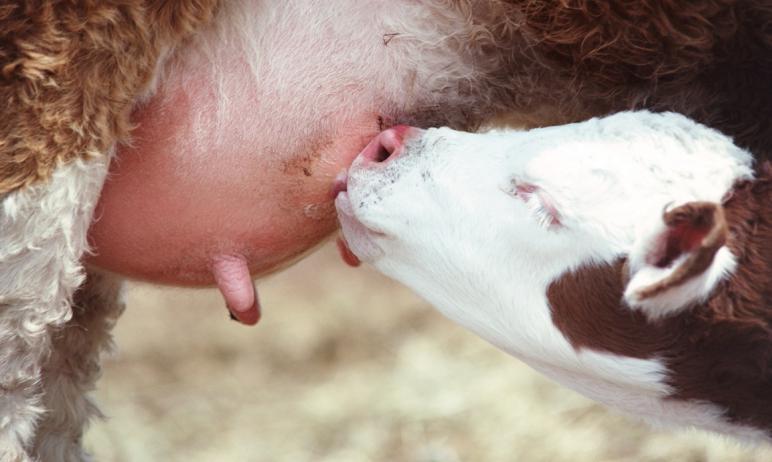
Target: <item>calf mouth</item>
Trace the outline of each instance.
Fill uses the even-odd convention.
[[[384,233],[368,228],[357,216],[347,191],[340,191],[337,196],[335,201],[341,232],[337,240],[338,249],[344,262],[349,265],[355,267],[360,265],[362,261],[372,262],[385,254],[380,246],[375,242],[375,237],[384,236]]]
[[[366,225],[359,219],[349,196],[349,174],[347,169],[337,175],[333,182],[330,193],[335,202],[339,222],[341,226],[341,234],[336,241],[343,261],[351,266],[359,266],[363,260],[371,261],[383,255],[382,249],[374,242],[374,238],[385,235],[385,233]],[[393,161],[404,153],[405,139],[422,134],[422,130],[404,125],[398,125],[383,131],[371,140],[369,144],[361,151],[352,164],[353,168],[376,171]]]

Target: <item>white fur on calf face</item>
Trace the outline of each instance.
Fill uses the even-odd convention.
[[[514,325],[509,325],[511,318],[500,316],[482,316],[476,310],[501,309],[497,287],[517,276],[525,273],[532,284],[544,285],[549,280],[538,272],[518,271],[530,267],[542,269],[536,262],[542,259],[541,251],[527,245],[539,239],[552,240],[554,249],[568,242],[561,236],[544,232],[540,224],[529,218],[527,205],[512,198],[514,163],[526,161],[528,153],[510,154],[520,150],[525,134],[470,134],[443,129],[430,129],[417,137],[408,136],[403,154],[379,164],[366,163],[362,158],[357,159],[349,171],[348,193],[337,197],[344,233],[354,253],[384,272],[408,285],[441,309],[452,319],[472,329],[495,343],[495,337],[508,338]],[[514,247],[524,251],[514,261]],[[505,271],[492,274],[489,270],[494,267]]]
[[[408,285],[453,320],[560,381],[593,398],[639,416],[737,433],[738,428],[726,429],[719,417],[723,411],[704,404],[689,406],[662,400],[671,390],[664,380],[665,366],[658,359],[647,360],[573,348],[553,323],[546,289],[563,274],[586,265],[608,263],[635,255],[637,245],[662,218],[662,211],[668,204],[695,201],[719,202],[737,180],[752,178],[751,156],[722,135],[677,114],[627,113],[570,125],[521,132],[511,131],[471,134],[436,128],[407,137],[403,151],[380,163],[358,158],[349,171],[348,190],[336,199],[344,234],[353,252],[388,275]],[[709,270],[710,274],[722,274],[734,264],[724,248]],[[689,287],[691,297],[704,296],[713,286],[704,283],[696,292]]]
[[[736,180],[752,177],[750,154],[734,146],[729,138],[679,115],[635,112],[563,126],[527,131],[499,131],[482,134],[463,133],[444,128],[429,130],[407,139],[403,153],[382,163],[366,163],[360,157],[350,168],[348,191],[340,200],[344,232],[353,251],[382,271],[414,288],[456,321],[493,333],[497,331],[509,340],[519,323],[512,324],[515,309],[522,312],[527,297],[544,298],[543,288],[561,274],[580,265],[630,256],[632,261],[639,261],[640,243],[661,220],[662,209],[671,204],[697,200],[719,202]],[[715,263],[729,270],[733,262],[724,249]],[[498,306],[489,318],[481,314],[485,299]],[[501,287],[513,287],[512,299],[502,300]],[[373,232],[363,232],[357,221]],[[703,291],[713,287],[705,283]]]

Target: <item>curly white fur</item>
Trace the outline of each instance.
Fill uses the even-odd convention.
[[[74,161],[57,169],[49,181],[11,193],[3,197],[0,208],[0,345],[0,461],[31,461],[36,427],[53,415],[85,412],[82,408],[69,411],[55,407],[74,405],[69,402],[48,399],[44,395],[58,394],[59,382],[43,380],[43,369],[52,356],[53,337],[73,316],[71,302],[75,291],[86,278],[80,259],[87,247],[86,234],[108,166],[108,156],[95,155],[87,159]],[[63,361],[55,366],[62,372],[76,361]],[[62,451],[68,451],[67,446],[79,445],[77,441],[62,442]]]

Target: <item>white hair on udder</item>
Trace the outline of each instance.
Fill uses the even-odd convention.
[[[184,51],[188,63],[193,56],[198,67],[207,71],[216,85],[216,107],[210,108],[218,114],[218,123],[224,123],[233,95],[226,91],[235,79],[243,79],[243,74],[233,72],[233,67],[243,64],[257,84],[259,96],[279,110],[290,103],[294,120],[315,120],[332,115],[324,112],[332,98],[336,111],[345,110],[350,116],[366,106],[384,108],[396,114],[437,112],[451,107],[468,106],[480,103],[479,84],[486,69],[474,56],[473,37],[481,32],[470,25],[469,19],[440,1],[411,2],[407,1],[390,2],[347,0],[335,2],[292,0],[281,2],[253,2],[235,0],[223,4],[217,19],[209,31],[198,36],[195,43]],[[243,50],[244,62],[228,62],[221,49],[224,43],[229,48]],[[197,86],[196,75],[188,75],[180,84],[186,87]],[[272,81],[271,89],[260,89],[260,82]],[[298,130],[297,124],[282,124],[282,129]],[[319,82],[315,88],[306,88],[309,81]],[[301,101],[295,100],[299,93],[306,93]]]

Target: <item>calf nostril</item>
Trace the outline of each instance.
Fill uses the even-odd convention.
[[[386,161],[392,154],[394,150],[390,150],[381,143],[379,143],[377,150],[373,159],[374,162],[379,163]]]
[[[375,156],[373,160],[376,162],[384,162],[392,156],[397,154],[403,143],[403,138],[407,127],[401,126],[397,126],[384,131],[378,136],[378,148]]]
[[[360,158],[368,162],[377,163],[383,163],[401,154],[406,134],[412,128],[404,125],[399,125],[383,131],[373,139],[371,141],[360,154]]]

